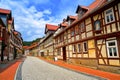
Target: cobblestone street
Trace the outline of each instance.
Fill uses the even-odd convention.
[[[65,69],[54,65],[50,64],[35,57],[27,57],[23,64],[20,65],[16,76],[16,80],[22,80],[20,79],[25,80],[102,80],[102,79],[97,77],[81,73],[79,73]]]

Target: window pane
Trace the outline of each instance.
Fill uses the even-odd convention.
[[[80,44],[78,44],[78,52],[80,52]]]
[[[115,56],[117,56],[117,52],[116,48],[113,48],[114,57]]]
[[[87,43],[84,43],[84,51],[87,51]]]
[[[113,15],[111,13],[110,16],[111,21],[113,21]]]
[[[83,21],[80,25],[81,29],[81,32],[85,31],[85,26]]]
[[[112,56],[113,56],[112,53],[112,48],[108,48],[109,50],[109,55]]]
[[[107,22],[110,22],[109,17],[108,15],[107,18]]]
[[[106,14],[108,14],[112,12],[112,9],[108,10],[107,9]]]
[[[73,45],[73,52],[76,52],[76,47],[77,46]]]
[[[95,22],[94,27],[95,25],[95,30],[100,30],[100,21],[98,20],[96,21]]]
[[[115,46],[115,42],[110,42],[109,41],[108,46]]]

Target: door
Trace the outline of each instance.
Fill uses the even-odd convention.
[[[66,47],[61,48],[63,49],[63,60],[66,61]]]

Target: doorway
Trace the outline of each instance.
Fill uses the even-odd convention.
[[[66,47],[61,48],[63,49],[63,61],[66,61]]]

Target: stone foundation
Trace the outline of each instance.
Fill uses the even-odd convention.
[[[97,60],[93,59],[70,59],[66,61],[71,64],[78,65],[91,68],[100,70],[108,72],[116,73],[120,74],[120,67],[111,66],[99,65],[97,64]]]
[[[120,74],[120,67],[108,66],[100,65],[99,64],[98,69],[101,70],[109,72],[116,73]]]
[[[93,67],[97,67],[97,60],[93,59],[89,60],[91,59],[71,59],[70,58],[69,63],[81,65],[84,65]]]

